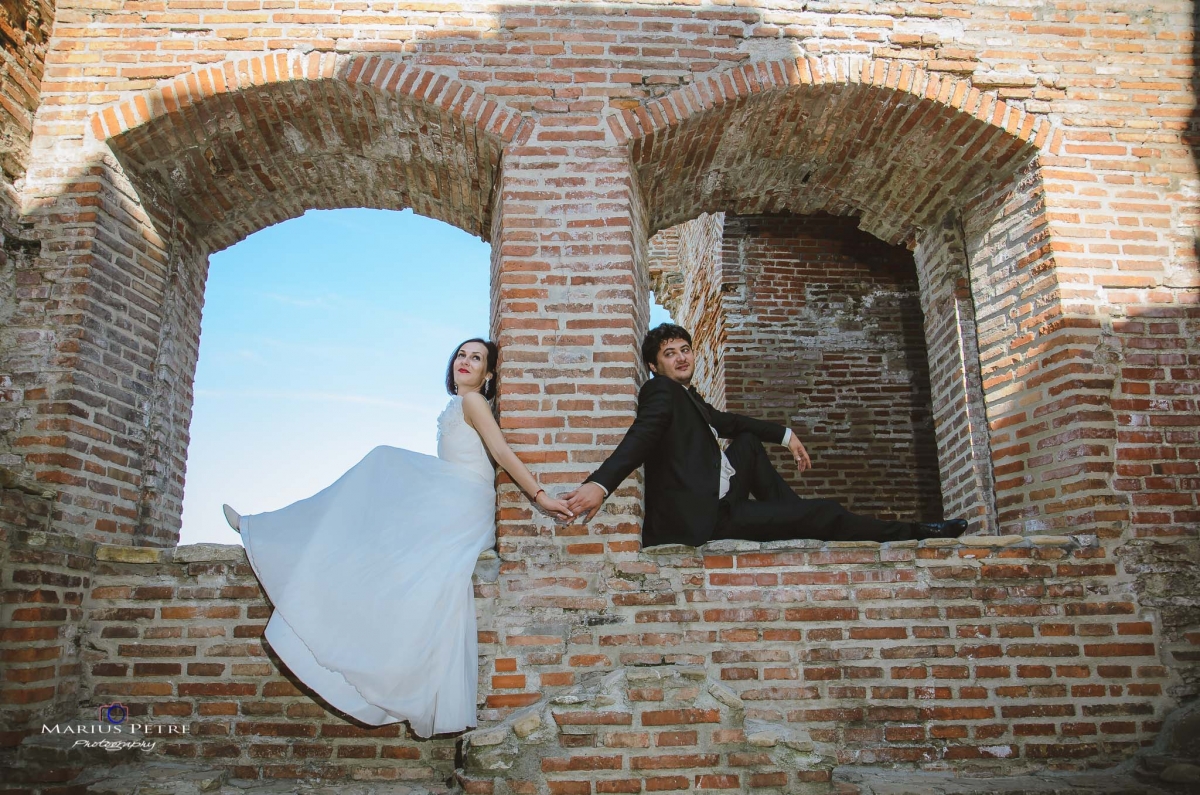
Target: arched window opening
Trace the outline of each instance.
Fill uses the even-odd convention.
[[[446,402],[444,370],[451,348],[470,336],[488,336],[490,245],[453,226],[406,211],[349,209],[315,211],[267,228],[210,257],[189,447],[180,543],[241,543],[223,520],[219,506],[226,501],[247,514],[275,509],[325,488],[376,445],[387,444],[433,454],[436,449],[436,417]]]
[[[943,514],[920,291],[912,253],[903,246],[890,245],[857,228],[856,219],[825,215],[741,215],[713,213],[659,232],[651,241],[651,280],[681,324],[691,330],[697,352],[697,386],[715,406],[795,427],[814,459],[814,468],[799,475],[782,448],[770,450],[777,468],[803,497],[836,499],[854,511],[886,518],[939,521]]]

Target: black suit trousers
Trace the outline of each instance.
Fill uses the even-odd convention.
[[[834,500],[822,499],[806,499],[799,497],[773,467],[759,440],[753,434],[743,433],[732,440],[725,453],[736,472],[731,478],[728,492],[719,504],[720,513],[713,539],[741,539],[759,541],[806,539],[841,541],[882,541],[905,540],[912,537],[913,523],[882,520],[853,513]]]

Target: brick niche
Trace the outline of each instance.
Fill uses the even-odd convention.
[[[771,450],[776,467],[803,497],[836,499],[854,511],[887,518],[933,521],[943,518],[925,340],[916,267],[911,253],[905,247],[888,245],[858,229],[855,219],[830,216],[723,216],[717,234],[709,234],[704,249],[689,242],[712,225],[707,218],[688,223],[660,243],[663,252],[650,261],[656,296],[702,335],[697,343],[704,360],[698,380],[726,410],[760,416],[795,429],[815,462],[813,469],[799,476],[784,447]]]

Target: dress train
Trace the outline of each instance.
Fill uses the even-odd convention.
[[[494,471],[478,436],[462,418],[461,399],[455,397],[439,419],[438,458],[393,447],[379,446],[324,491],[279,510],[241,517],[240,528],[249,561],[275,608],[264,637],[292,672],[335,708],[365,723],[378,726],[408,719],[414,732],[423,737],[475,726],[478,673],[476,618],[471,577],[478,554],[494,545]]]

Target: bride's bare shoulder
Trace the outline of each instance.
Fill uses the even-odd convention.
[[[472,427],[477,427],[476,422],[481,421],[486,422],[490,418],[494,424],[490,404],[479,392],[470,392],[463,396],[462,401],[464,417]]]

